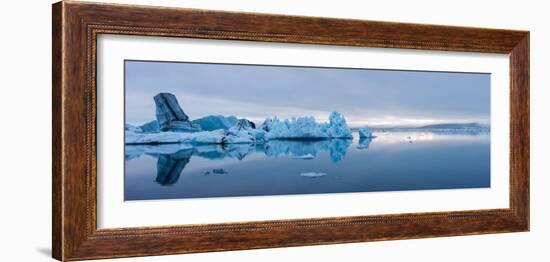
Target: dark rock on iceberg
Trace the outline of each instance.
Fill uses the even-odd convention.
[[[178,102],[176,98],[173,94],[167,93],[158,93],[154,98],[155,103],[156,107],[156,117],[161,131],[184,132],[196,132],[201,131],[200,126],[192,123],[189,118],[180,107]]]
[[[242,130],[255,129],[255,124],[252,122],[246,119],[239,119],[234,128],[237,130]]]
[[[221,168],[217,169],[213,169],[212,171],[207,171],[203,174],[205,175],[209,175],[211,174],[218,175],[224,175],[229,173],[225,170]]]
[[[273,122],[273,119],[272,118],[269,118],[265,119],[260,128],[266,132],[269,132],[271,130],[271,126]]]
[[[265,131],[259,129],[255,129],[255,125],[251,121],[244,119],[239,119],[236,125],[235,125],[226,131],[226,135],[223,139],[223,142],[227,144],[248,143],[263,143],[264,141]]]
[[[256,129],[256,127],[255,123],[249,120],[242,118],[244,119],[239,119],[237,125],[239,125],[249,128]]]

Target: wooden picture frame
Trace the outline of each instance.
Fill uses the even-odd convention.
[[[63,1],[53,5],[52,88],[53,164],[52,200],[53,208],[52,235],[53,257],[62,261],[107,258],[279,247],[464,235],[529,231],[529,31],[521,31],[337,19],[212,11],[189,9],[105,4]],[[233,223],[114,229],[97,229],[96,140],[96,42],[99,34],[110,34],[240,40],[411,49],[478,52],[509,54],[510,60],[510,207],[506,209],[362,216]]]

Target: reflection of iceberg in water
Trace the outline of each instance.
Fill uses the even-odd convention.
[[[341,161],[344,157],[346,153],[348,148],[351,144],[352,143],[350,140],[344,139],[335,139],[328,141],[330,142],[329,147],[328,149],[330,153],[330,157],[333,162],[337,162]]]
[[[205,145],[197,146],[193,147],[195,150],[193,155],[212,160],[228,158],[235,158],[241,160],[247,156],[255,151],[254,145],[250,144],[229,144],[225,145]]]
[[[235,158],[241,160],[250,155],[256,152],[262,152],[267,156],[274,156],[287,155],[297,159],[311,159],[317,157],[318,152],[324,151],[329,153],[330,157],[333,162],[337,162],[343,159],[352,141],[348,139],[328,139],[324,140],[271,140],[264,144],[231,144],[223,145],[219,144],[199,145],[195,146],[184,144],[137,145],[126,145],[125,150],[125,160],[129,160],[140,157],[143,153],[157,158],[164,155],[177,155],[181,158],[183,150],[189,157],[196,156],[213,160],[228,158]]]
[[[359,141],[359,146],[358,144],[357,149],[365,150],[369,148],[370,143],[372,142],[372,138],[367,138],[362,137]]]
[[[170,185],[175,184],[178,180],[181,173],[185,167],[189,163],[193,150],[191,149],[185,149],[173,154],[162,154],[158,156],[157,165],[157,173],[156,182],[162,185]]]
[[[264,144],[229,144],[225,145],[215,144],[194,146],[185,144],[138,145],[126,145],[125,150],[125,160],[128,161],[139,157],[144,154],[157,158],[157,173],[156,182],[162,185],[171,185],[177,182],[181,174],[193,156],[214,160],[229,158],[241,160],[255,153],[263,153],[269,157],[274,157],[284,155],[291,156],[297,160],[312,159],[317,157],[318,152],[324,151],[329,153],[330,159],[334,162],[341,161],[345,156],[348,149],[352,142],[350,139],[328,139],[324,140],[309,140],[305,141],[293,140],[271,140]],[[224,170],[224,174],[229,173]]]
[[[351,145],[352,141],[348,139],[326,139],[324,140],[271,140],[264,144],[264,153],[268,156],[272,156],[287,155],[292,156],[295,158],[299,158],[302,156],[310,156],[310,158],[315,158],[320,150],[329,152],[330,157],[333,162],[341,161],[345,155],[349,146]]]

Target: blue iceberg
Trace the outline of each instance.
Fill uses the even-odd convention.
[[[329,123],[317,123],[314,117],[303,117],[281,120],[275,117],[276,118],[267,119],[262,126],[262,130],[267,132],[265,136],[266,140],[279,139],[310,139],[314,140],[319,139],[325,139],[336,138],[351,139],[352,135],[351,131],[347,125],[345,118],[339,112],[332,112],[329,117]]]
[[[364,127],[358,129],[359,137],[362,138],[373,138],[376,136],[374,136],[372,131],[368,126],[364,126]]]
[[[140,129],[143,131],[141,132],[151,133],[160,132],[160,127],[157,120],[153,120],[141,126],[140,125]]]
[[[227,130],[233,126],[237,124],[238,120],[237,117],[233,116],[211,115],[194,120],[191,122],[201,127],[202,130],[207,131],[211,131],[220,129]]]
[[[184,143],[193,145],[210,144],[262,144],[269,140],[312,140],[335,139],[352,139],[352,134],[343,115],[337,112],[332,112],[329,117],[329,121],[324,123],[317,123],[312,116],[280,120],[276,118],[267,118],[260,128],[256,128],[255,122],[245,119],[239,119],[234,116],[211,115],[191,121],[188,115],[183,111],[174,95],[170,93],[159,93],[154,98],[156,114],[156,119],[139,127],[126,125],[125,130],[125,144],[167,144]]]

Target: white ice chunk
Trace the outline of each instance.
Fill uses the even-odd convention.
[[[301,173],[300,176],[313,178],[318,177],[320,177],[328,175],[327,173],[308,172],[304,172],[306,173]]]
[[[329,117],[329,123],[317,123],[314,117],[303,117],[281,120],[277,118],[267,119],[262,126],[263,130],[267,131],[265,137],[267,140],[272,139],[319,139],[340,138],[351,139],[352,137],[351,131],[347,125],[344,117],[339,112],[332,112]]]
[[[308,153],[309,154],[301,155],[293,156],[294,159],[305,159],[310,160],[308,159],[313,159],[316,157],[312,154]]]

